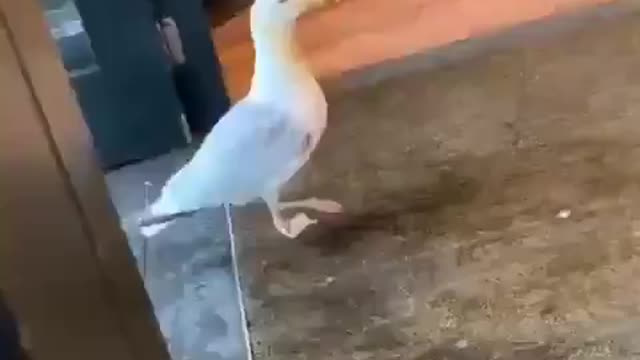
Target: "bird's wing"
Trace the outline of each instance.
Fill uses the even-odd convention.
[[[170,190],[175,201],[182,203],[181,208],[187,210],[199,207],[217,205],[224,202],[240,203],[249,201],[261,195],[265,188],[276,186],[285,181],[297,170],[310,143],[311,136],[285,113],[266,104],[259,104],[244,100],[235,105],[218,123],[207,137],[190,162],[171,178],[166,188]]]

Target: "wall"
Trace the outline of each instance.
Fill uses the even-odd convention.
[[[533,21],[554,15],[570,13],[583,7],[613,2],[612,0],[395,0],[344,0],[336,6],[301,19],[300,40],[317,71],[324,77],[332,77],[351,70],[393,59],[399,58],[459,41],[481,36],[527,22]],[[251,76],[253,57],[248,28],[248,15],[246,10],[242,15],[213,31],[232,97],[238,98],[246,91]]]

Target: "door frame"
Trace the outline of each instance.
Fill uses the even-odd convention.
[[[27,348],[37,359],[94,360],[108,359],[131,360],[170,360],[169,355],[141,277],[105,185],[104,176],[95,158],[91,136],[84,122],[56,47],[51,37],[39,3],[35,0],[0,0],[0,125],[0,285],[21,324]]]

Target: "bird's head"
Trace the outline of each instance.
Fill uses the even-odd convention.
[[[321,8],[333,2],[337,2],[337,0],[255,0],[251,10],[251,25],[254,30],[260,29],[261,30],[294,24],[297,19],[302,15],[316,9]]]

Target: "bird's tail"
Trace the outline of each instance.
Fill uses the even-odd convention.
[[[173,214],[180,212],[180,210],[168,191],[163,191],[159,198],[146,209],[144,214],[140,220],[140,230],[143,235],[147,237],[153,237],[168,227],[174,220]]]

